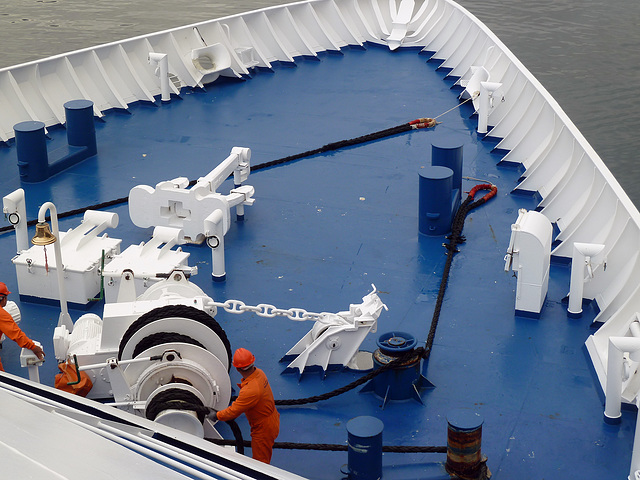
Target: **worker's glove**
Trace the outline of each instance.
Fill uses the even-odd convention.
[[[208,406],[209,412],[207,415],[207,419],[208,418],[215,421],[216,419],[217,421],[217,412],[219,411]]]

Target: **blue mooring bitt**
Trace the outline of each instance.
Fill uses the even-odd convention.
[[[432,144],[432,165],[423,167],[420,171],[419,186],[419,232],[424,235],[433,236],[444,235],[451,231],[451,224],[461,202],[463,153],[463,146],[458,141],[445,139]]]
[[[93,101],[81,99],[64,103],[68,145],[47,152],[45,129],[45,123],[38,121],[28,121],[17,123],[14,127],[19,172],[21,181],[32,183],[40,182],[92,156],[97,154],[96,135],[93,114]]]
[[[382,409],[390,401],[406,401],[412,399],[422,403],[421,390],[434,387],[421,373],[421,358],[417,353],[397,366],[375,376],[362,388],[361,393],[370,392],[383,400]],[[406,332],[394,331],[381,334],[376,342],[378,348],[373,355],[374,370],[391,362],[397,358],[408,354],[413,351],[417,343],[415,337]]]
[[[367,416],[359,416],[347,421],[348,443],[348,480],[379,480],[382,476],[382,434],[384,426],[383,422],[375,417]]]

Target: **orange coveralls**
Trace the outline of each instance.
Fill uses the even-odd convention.
[[[238,397],[229,407],[217,413],[217,419],[224,421],[232,420],[245,413],[251,428],[251,438],[252,458],[266,463],[270,463],[274,443],[279,433],[279,414],[275,407],[273,394],[266,376],[261,369],[256,368],[252,374],[242,380]]]
[[[17,343],[19,347],[24,348],[31,349],[35,348],[35,344],[24,333],[15,322],[12,317],[4,308],[0,307],[0,334],[5,334],[7,338],[11,339]],[[0,371],[4,371],[1,360],[0,358]]]

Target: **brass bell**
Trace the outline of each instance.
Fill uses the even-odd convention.
[[[51,233],[49,225],[47,222],[40,222],[36,224],[36,233],[31,241],[33,245],[39,246],[43,246],[52,244],[56,242],[57,238]]]

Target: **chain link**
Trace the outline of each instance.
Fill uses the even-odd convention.
[[[250,312],[262,317],[269,318],[273,318],[277,316],[283,316],[295,321],[308,321],[306,320],[319,321],[322,323],[335,323],[337,319],[341,323],[346,320],[336,314],[324,312],[320,313],[309,312],[304,309],[300,308],[280,309],[273,305],[262,303],[255,306],[247,305],[243,302],[239,300],[228,300],[224,302],[218,302],[214,301],[213,305],[217,307],[222,308],[228,313],[239,314]]]

